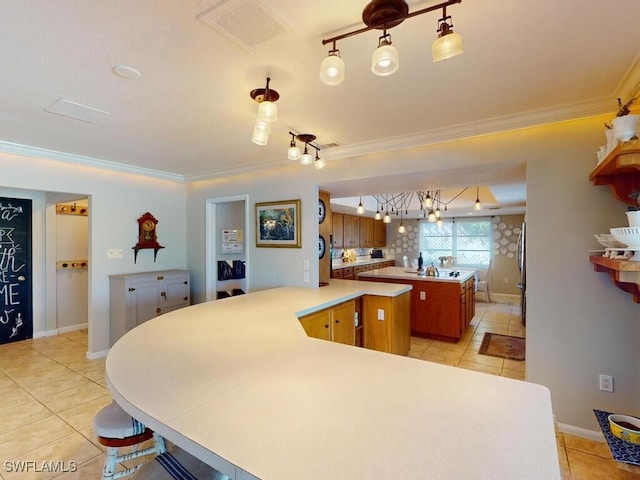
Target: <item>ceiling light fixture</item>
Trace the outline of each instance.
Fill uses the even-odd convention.
[[[289,160],[299,160],[301,165],[309,166],[313,164],[317,170],[324,168],[326,166],[326,162],[319,155],[320,148],[311,143],[316,139],[316,136],[312,134],[296,134],[290,131],[291,139],[290,145],[287,151],[287,156]],[[304,149],[302,154],[300,154],[300,149],[296,144],[296,139],[304,143]],[[309,151],[309,147],[315,148],[315,159]]]
[[[365,213],[365,209],[362,203],[362,197],[360,197],[360,200],[356,210],[357,214],[362,215]]]
[[[371,0],[365,7],[362,13],[362,17],[365,27],[321,41],[323,45],[331,43],[333,47],[321,64],[320,77],[325,84],[333,86],[340,84],[344,80],[345,65],[336,46],[337,41],[366,32],[373,29],[383,30],[383,34],[379,39],[378,47],[372,58],[371,70],[375,75],[384,76],[393,74],[399,68],[398,53],[396,48],[391,45],[391,38],[387,31],[407,19],[430,12],[442,9],[443,13],[438,22],[437,37],[432,46],[433,62],[450,58],[463,52],[461,35],[452,31],[453,24],[450,16],[446,15],[446,7],[461,3],[463,0],[450,0],[409,13],[409,8],[405,0]]]
[[[323,61],[320,68],[320,79],[326,84],[332,86],[338,85],[344,80],[345,74],[345,64],[340,55],[340,51],[336,47],[335,42],[333,42],[333,47],[329,52],[327,57]]]
[[[277,120],[278,112],[275,102],[279,99],[279,95],[277,91],[269,88],[269,84],[271,79],[267,76],[266,81],[266,87],[252,90],[250,93],[252,99],[259,103],[258,114],[254,127],[252,142],[261,145],[267,145],[269,136],[271,132],[270,123]]]
[[[479,197],[479,185],[477,188],[477,197],[474,206],[474,210],[477,211],[481,210],[482,208],[482,206]]]
[[[451,17],[446,15],[446,5],[443,8],[443,17],[438,20],[438,39],[435,40],[432,45],[432,52],[433,62],[444,60],[463,53],[462,38],[460,34],[452,32],[453,24],[451,20]]]

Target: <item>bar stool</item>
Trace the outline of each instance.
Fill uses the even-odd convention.
[[[93,426],[99,443],[106,447],[106,456],[103,471],[102,480],[114,480],[134,473],[145,463],[144,461],[130,468],[115,473],[117,463],[149,455],[157,455],[166,452],[166,446],[163,438],[125,412],[116,402],[113,402],[99,411],[94,418]],[[139,445],[153,437],[154,442],[153,446],[138,451]],[[132,447],[131,452],[118,455],[121,447]]]
[[[230,480],[230,478],[196,458],[177,446],[173,446],[170,450],[155,457],[153,461],[147,463],[138,470],[134,475],[131,480]]]

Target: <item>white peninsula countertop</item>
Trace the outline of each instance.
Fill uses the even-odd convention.
[[[281,287],[191,306],[154,318],[128,332],[114,344],[106,360],[106,380],[112,395],[125,410],[174,443],[236,480],[294,480],[479,479],[560,480],[550,393],[544,386],[306,337],[297,317],[364,295],[396,296],[407,292],[411,286],[359,281],[332,280],[326,288]]]

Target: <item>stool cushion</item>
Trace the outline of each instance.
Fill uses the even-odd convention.
[[[145,425],[135,419],[128,414],[113,400],[112,403],[99,411],[94,418],[94,430],[97,435],[101,437],[112,438],[126,438],[143,433],[146,429]]]
[[[154,460],[141,467],[133,476],[131,480],[229,480],[229,477],[202,462],[179,447],[174,446],[171,450],[155,457]]]

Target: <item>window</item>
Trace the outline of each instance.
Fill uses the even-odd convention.
[[[472,219],[457,219],[453,221],[444,221],[442,226],[438,227],[436,223],[431,223],[425,220],[420,220],[420,248],[426,265],[432,263],[439,265],[439,257],[450,256],[456,257],[456,266],[488,266],[491,258],[492,233],[491,220],[474,218]]]

